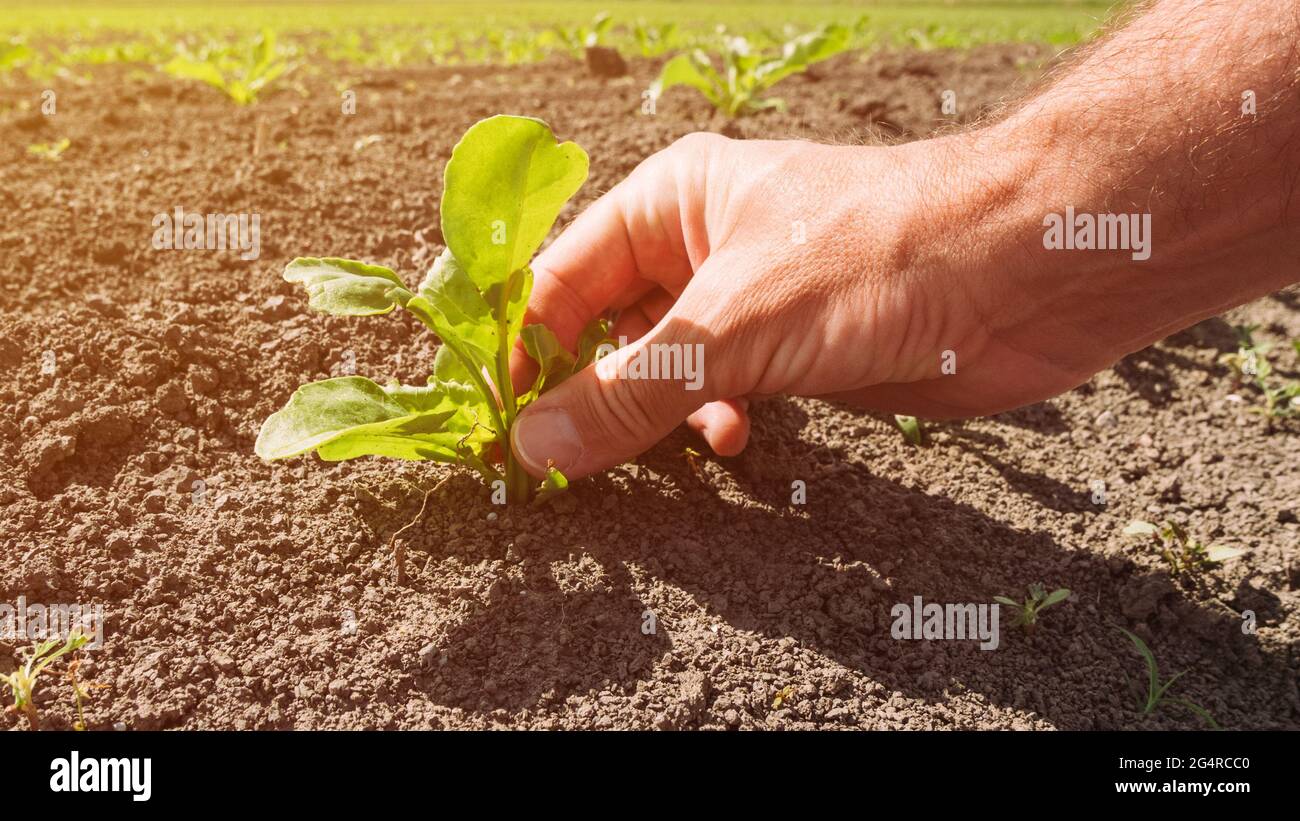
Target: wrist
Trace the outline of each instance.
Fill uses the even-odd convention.
[[[1151,272],[1140,270],[1131,250],[1085,251],[1045,247],[1050,214],[1064,219],[1068,205],[1081,212],[1093,201],[1082,182],[1060,173],[1056,146],[1031,134],[1009,132],[995,126],[901,146],[898,163],[910,171],[906,227],[901,234],[912,274],[925,278],[925,291],[942,310],[930,310],[926,322],[944,329],[943,349],[952,349],[970,365],[980,360],[1023,363],[1016,366],[1040,372],[1036,381],[1058,392],[1074,386],[1146,342],[1135,344],[1135,339],[1149,329],[1148,317],[1124,315],[1115,298]]]

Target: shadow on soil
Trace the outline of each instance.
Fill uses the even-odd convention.
[[[787,637],[896,692],[941,701],[951,686],[973,690],[994,704],[1031,710],[1060,728],[1124,726],[1137,719],[1128,693],[1115,694],[1125,677],[1144,681],[1146,671],[1116,626],[1152,629],[1154,650],[1166,674],[1193,666],[1213,681],[1234,681],[1229,691],[1197,692],[1192,672],[1183,685],[1230,727],[1233,708],[1250,689],[1273,687],[1237,669],[1263,652],[1227,610],[1195,605],[1168,575],[1145,572],[1126,559],[1062,545],[1044,533],[1015,529],[972,508],[882,479],[835,448],[798,448],[804,413],[788,401],[757,405],[754,439],[744,457],[696,476],[680,454],[690,440],[681,432],[643,458],[630,485],[619,471],[574,486],[575,507],[564,517],[545,511],[521,513],[518,530],[536,534],[525,552],[523,581],[499,582],[486,602],[475,606],[440,644],[443,658],[435,671],[413,684],[441,703],[486,713],[558,706],[568,696],[612,687],[630,695],[667,654],[698,660],[706,668],[719,660],[698,626],[674,622],[700,606],[707,622],[776,639]],[[901,641],[890,639],[891,607],[920,595],[926,603],[988,603],[995,594],[1021,598],[1027,583],[1069,586],[1077,596],[1059,608],[1031,638],[1011,625],[1011,612],[1002,610],[1000,652],[983,652],[971,641]],[[554,568],[583,554],[600,568],[598,586],[568,586]],[[808,502],[800,510],[789,505],[791,476],[807,476]],[[1050,487],[1045,495],[1072,509],[1079,500]],[[971,441],[993,465],[996,442]],[[647,610],[658,616],[656,634],[641,631]],[[611,494],[618,502],[607,514],[601,504]],[[1181,726],[1196,727],[1196,719],[1180,715]],[[1100,667],[1116,685],[1098,679]],[[702,707],[687,722],[701,722]]]

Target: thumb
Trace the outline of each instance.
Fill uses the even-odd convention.
[[[620,464],[650,448],[705,403],[718,398],[706,373],[707,332],[700,326],[677,317],[673,310],[648,334],[606,356],[535,401],[518,416],[511,430],[511,448],[526,471],[540,478],[551,463],[571,480]]]

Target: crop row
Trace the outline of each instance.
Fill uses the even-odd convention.
[[[698,48],[717,50],[730,38],[741,36],[756,49],[771,48],[817,26],[836,23],[853,32],[848,48],[865,50],[878,47],[963,48],[994,41],[1029,40],[1067,46],[1086,38],[1093,26],[1073,20],[1011,26],[958,22],[908,25],[867,15],[780,25],[741,21],[707,24],[637,17],[621,20],[603,11],[588,19],[571,23],[547,24],[520,21],[512,25],[488,18],[475,24],[404,23],[306,30],[266,25],[252,31],[227,29],[77,30],[70,34],[55,33],[32,26],[20,31],[0,32],[0,75],[16,68],[39,80],[76,72],[91,66],[116,63],[159,66],[200,55],[236,53],[250,49],[257,40],[271,39],[280,58],[286,61],[337,62],[366,67],[491,64],[515,65],[562,57],[582,59],[585,47],[598,44],[616,49],[625,56],[654,57]]]

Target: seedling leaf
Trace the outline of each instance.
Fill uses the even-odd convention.
[[[1206,550],[1206,560],[1213,563],[1221,563],[1240,556],[1247,552],[1243,549],[1217,545],[1211,545]]]
[[[438,258],[418,289],[417,303],[413,306],[408,303],[408,307],[420,316],[422,310],[431,316],[434,330],[444,342],[459,343],[472,358],[478,367],[492,368],[499,344],[496,323],[489,305],[458,261],[446,250]]]
[[[539,365],[539,372],[530,391],[521,400],[521,406],[546,390],[556,386],[571,374],[576,358],[561,346],[554,334],[546,326],[539,324],[532,324],[522,328],[521,336],[526,352]]]
[[[486,292],[492,285],[506,282],[511,273],[526,266],[552,226],[564,204],[586,180],[589,157],[573,142],[558,143],[549,128],[539,119],[497,115],[473,125],[456,146],[447,165],[441,209],[442,230],[448,246],[480,291]]]
[[[1151,523],[1143,521],[1133,521],[1123,529],[1125,535],[1156,535],[1161,531],[1158,527]]]
[[[458,449],[467,445],[461,440],[473,435],[474,420],[471,409],[476,402],[474,390],[458,383],[434,383],[425,388],[383,387],[364,377],[348,376],[307,384],[298,389],[284,408],[265,420],[254,449],[262,459],[289,458],[315,449],[325,461],[338,461],[368,454],[411,460],[457,461]]]
[[[767,57],[751,52],[748,41],[741,37],[726,37],[721,55],[722,69],[717,69],[707,53],[699,49],[677,56],[665,63],[658,78],[651,85],[648,92],[656,100],[669,88],[679,85],[689,86],[701,92],[715,108],[732,117],[760,110],[784,107],[784,103],[776,98],[761,99],[760,95],[787,76],[806,70],[811,64],[828,58],[848,48],[849,32],[843,26],[831,24],[791,39],[783,44],[778,55]]]
[[[538,489],[533,504],[540,504],[553,497],[567,490],[568,486],[567,478],[557,469],[551,464],[547,469],[546,475]]]
[[[1062,588],[1054,591],[1046,597],[1040,608],[1049,606],[1061,602],[1068,598],[1071,592],[1069,589]]]
[[[895,415],[894,419],[905,440],[911,445],[919,447],[923,445],[924,441],[924,434],[919,420],[915,416]]]
[[[705,52],[696,49],[689,52],[677,55],[665,63],[658,78],[653,82],[649,90],[650,96],[655,99],[660,98],[664,91],[675,86],[684,85],[694,88],[700,92],[716,107],[721,108],[725,107],[718,75]]]
[[[402,281],[394,272],[387,268],[339,258],[307,258],[295,258],[286,267],[282,276],[287,282],[302,283],[309,295],[309,307],[323,313],[345,316],[361,316],[386,314],[410,297]]]

